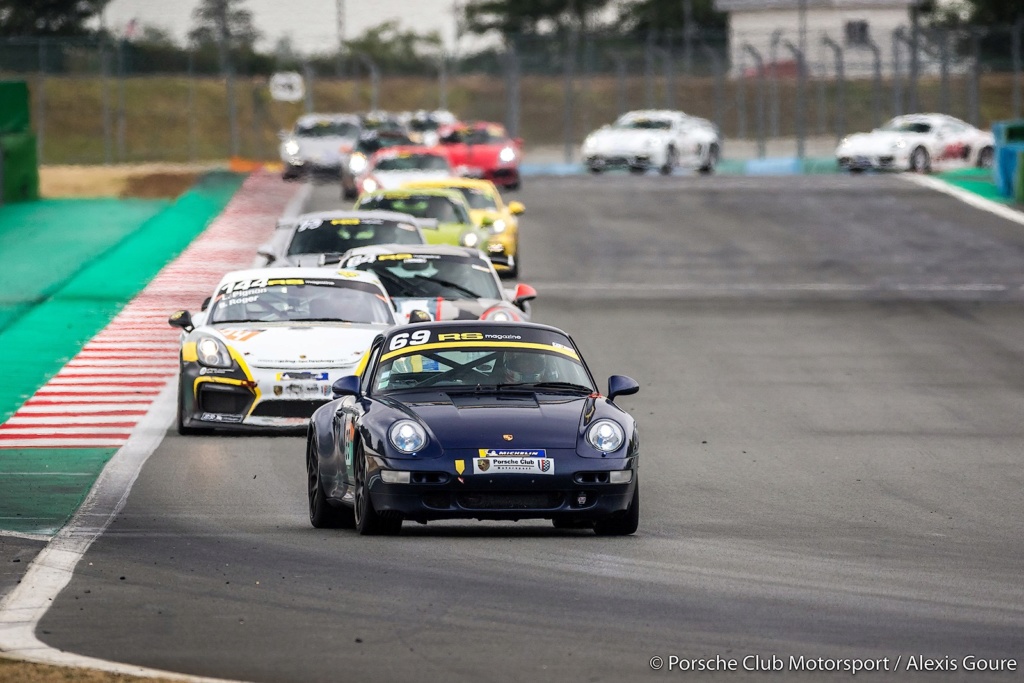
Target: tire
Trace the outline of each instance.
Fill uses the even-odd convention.
[[[354,521],[357,532],[361,535],[396,535],[400,532],[402,524],[402,518],[383,518],[374,508],[366,483],[365,472],[366,467],[364,449],[359,445],[356,449],[354,460],[355,480],[355,488]]]
[[[184,436],[193,436],[203,433],[203,430],[185,425],[184,396],[182,392],[181,383],[181,378],[179,378],[179,386],[177,402],[176,419],[177,434]]]
[[[666,159],[664,164],[659,169],[659,173],[664,176],[671,175],[675,168],[678,162],[677,158],[678,156],[675,148],[671,146],[666,150]]]
[[[923,147],[919,146],[912,151],[910,157],[909,170],[913,172],[924,173],[929,173],[931,170],[931,162],[929,152]]]
[[[632,174],[637,175],[643,175],[647,171],[646,167],[640,166],[630,166],[628,171]]]
[[[604,168],[600,166],[592,165],[588,167],[588,171],[593,175],[597,175],[601,174],[604,170]]]
[[[514,264],[507,272],[507,277],[511,279],[518,278],[520,273],[520,253],[518,249],[518,243],[516,247],[516,252],[514,256]]]
[[[637,482],[631,502],[625,511],[617,513],[595,523],[594,528],[595,534],[601,536],[612,536],[631,535],[637,531],[639,522],[640,499],[639,494],[639,482]]]
[[[697,171],[702,174],[707,175],[714,173],[716,167],[719,159],[719,148],[716,144],[712,144],[709,150],[707,159],[703,165]]]
[[[983,168],[992,168],[994,160],[994,151],[992,147],[984,147],[979,152],[976,167]]]
[[[311,524],[314,528],[354,528],[355,524],[353,510],[346,507],[335,507],[330,504],[324,491],[320,474],[318,448],[312,425],[307,434],[306,464],[307,470],[307,489],[309,505],[309,516]]]

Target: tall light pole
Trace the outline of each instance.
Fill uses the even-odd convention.
[[[345,7],[345,0],[336,0],[336,15],[338,48],[340,53],[344,51],[345,43],[346,24]]]

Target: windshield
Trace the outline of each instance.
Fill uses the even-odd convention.
[[[498,144],[508,139],[508,135],[502,128],[495,126],[490,126],[482,128],[462,129],[457,129],[450,132],[442,137],[442,143],[449,144],[458,144],[460,143],[474,145],[483,144]]]
[[[381,132],[372,134],[364,137],[357,143],[356,150],[367,155],[371,154],[381,149],[392,147],[412,144],[412,140],[404,134],[398,133]]]
[[[895,132],[928,133],[931,129],[930,123],[919,121],[912,121],[897,119],[893,119],[884,125],[880,130]]]
[[[402,154],[395,156],[378,159],[375,164],[375,169],[379,171],[413,171],[428,170],[449,171],[450,167],[446,158],[438,155],[424,154]]]
[[[651,130],[651,129],[666,130],[671,128],[671,121],[662,119],[631,119],[617,122],[614,127],[622,129]]]
[[[496,199],[489,193],[478,189],[467,187],[460,187],[459,189],[462,193],[471,209],[497,209]]]
[[[262,279],[224,284],[212,305],[209,323],[308,321],[342,321],[346,322],[391,324],[393,319],[388,303],[375,286],[364,282],[292,278]]]
[[[528,350],[514,346],[502,347],[497,348],[464,348],[415,351],[389,358],[387,353],[374,374],[372,391],[383,393],[414,389],[436,388],[450,390],[458,387],[473,390],[489,389],[498,390],[521,388],[562,393],[590,394],[595,391],[588,374],[580,361],[569,355],[552,350]]]
[[[356,137],[359,133],[360,129],[356,124],[349,122],[320,121],[310,124],[297,124],[295,128],[295,134],[300,137]]]
[[[392,243],[407,244],[423,244],[424,242],[415,226],[409,223],[376,219],[336,219],[320,220],[314,219],[301,224],[293,235],[287,254],[291,255],[325,253],[342,253],[354,248],[376,244]]]
[[[464,206],[456,203],[448,197],[440,195],[415,195],[396,197],[391,197],[380,195],[373,195],[363,199],[357,204],[357,208],[364,210],[385,210],[408,214],[420,218],[430,218],[435,219],[440,223],[471,223],[470,218]]]
[[[415,297],[438,298],[454,300],[477,299],[501,299],[501,293],[490,266],[481,259],[467,256],[407,253],[370,256],[371,261],[367,262],[367,255],[356,255],[346,261],[343,267],[369,271],[375,273],[391,296],[408,298]]]

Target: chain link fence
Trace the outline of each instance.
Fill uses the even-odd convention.
[[[585,134],[628,110],[643,108],[680,109],[716,122],[726,140],[750,140],[755,155],[764,156],[769,142],[791,140],[802,157],[806,138],[835,140],[850,132],[869,129],[894,115],[919,111],[945,112],[981,126],[1022,114],[1022,26],[946,31],[897,29],[888,39],[855,48],[828,35],[807,35],[806,55],[777,33],[749,37],[708,31],[654,32],[639,40],[600,34],[509,38],[500,48],[470,55],[450,54],[422,58],[411,64],[380,64],[365,53],[313,58],[277,65],[272,58],[217,51],[216,46],[192,49],[142,47],[127,41],[8,39],[0,40],[0,78],[26,78],[32,91],[34,125],[42,164],[73,164],[210,161],[236,156],[258,159],[277,159],[278,134],[304,112],[450,109],[462,118],[501,121],[531,149],[557,150],[564,161],[574,161]],[[273,101],[268,90],[268,76],[278,68],[297,69],[305,78],[306,96],[296,103]]]

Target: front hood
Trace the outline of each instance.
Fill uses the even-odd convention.
[[[340,161],[343,155],[340,149],[343,145],[351,145],[351,141],[345,138],[335,137],[302,139],[297,140],[300,148],[298,156],[307,160],[324,163],[329,162],[335,163]]]
[[[243,357],[249,366],[273,368],[280,367],[292,368],[297,367],[343,367],[357,364],[377,334],[389,326],[383,325],[334,323],[296,323],[287,324],[221,324],[212,327],[226,343]]]
[[[430,314],[432,320],[477,320],[486,311],[495,306],[504,304],[502,300],[482,299],[451,300],[432,298],[396,297],[393,300],[398,309],[400,320],[407,320],[409,313],[414,310],[423,310]]]
[[[882,155],[895,153],[899,148],[894,146],[901,141],[907,142],[918,137],[913,134],[891,131],[875,131],[870,133],[860,133],[849,136],[839,147],[837,151],[844,154]]]
[[[451,177],[451,172],[444,170],[426,170],[418,171],[373,171],[372,176],[380,185],[380,189],[394,189],[406,183],[414,183],[427,181],[442,180]]]
[[[643,149],[647,145],[653,146],[661,142],[663,134],[653,130],[618,130],[610,129],[594,133],[591,139],[591,145],[598,150],[623,148],[633,150]]]
[[[576,448],[582,412],[588,401],[587,397],[545,395],[536,397],[531,393],[509,392],[479,395],[466,392],[432,394],[430,399],[410,401],[403,399],[403,404],[426,424],[431,432],[446,449],[513,449]]]

